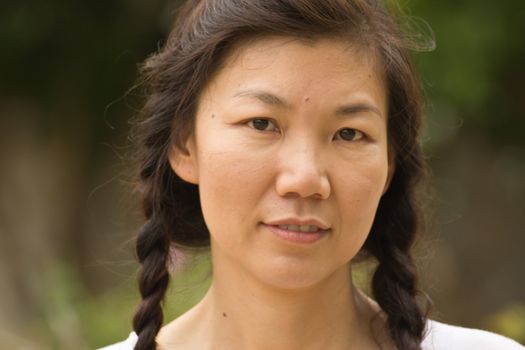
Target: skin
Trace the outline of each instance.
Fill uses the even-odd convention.
[[[387,132],[387,102],[385,85],[374,57],[366,50],[342,41],[325,39],[309,42],[289,38],[271,37],[246,43],[235,50],[223,68],[213,77],[200,96],[194,134],[187,140],[185,151],[172,146],[168,157],[173,170],[184,180],[198,185],[203,213],[211,235],[213,282],[207,294],[198,305],[163,328],[157,338],[161,348],[210,349],[272,349],[276,350],[341,349],[377,349],[390,347],[381,317],[372,319],[381,309],[352,285],[350,261],[360,250],[370,230],[380,198],[386,190],[393,170],[389,163]],[[320,240],[310,244],[289,242],[271,233],[265,223],[288,217],[317,218],[330,227]],[[343,128],[356,137],[343,139]]]

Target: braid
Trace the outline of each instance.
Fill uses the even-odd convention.
[[[139,288],[142,300],[135,314],[133,321],[133,328],[138,337],[138,341],[134,349],[137,350],[154,350],[156,347],[155,337],[163,323],[163,314],[161,304],[168,286],[169,280],[169,274],[166,266],[167,262],[169,244],[166,240],[160,226],[160,220],[153,216],[143,227],[137,238],[136,254],[141,265],[138,279],[139,283]]]
[[[407,52],[402,50],[394,57],[405,75],[395,74],[391,71],[386,74],[390,89],[389,104],[391,110],[388,123],[388,130],[390,141],[390,151],[394,156],[394,174],[388,190],[381,199],[371,231],[364,246],[364,250],[374,256],[379,264],[372,278],[372,290],[374,297],[387,317],[387,325],[391,338],[398,350],[421,350],[421,343],[424,337],[426,323],[430,310],[431,302],[425,294],[426,303],[424,307],[418,303],[417,297],[422,294],[418,288],[417,270],[411,254],[411,248],[420,229],[423,214],[420,206],[416,199],[416,192],[427,175],[419,139],[422,119],[422,107],[421,92],[414,66]]]
[[[141,265],[138,277],[139,290],[142,299],[133,318],[133,329],[138,336],[134,350],[156,350],[155,338],[163,323],[163,314],[162,305],[170,279],[168,268],[172,258],[170,252],[172,246],[183,247],[201,247],[209,245],[209,236],[201,212],[197,186],[182,181],[171,169],[167,160],[167,151],[170,145],[175,143],[185,136],[176,137],[172,140],[171,124],[173,111],[165,108],[165,103],[160,102],[157,95],[150,96],[143,109],[143,119],[135,125],[137,141],[143,152],[140,156],[140,181],[138,189],[142,196],[142,208],[146,221],[136,238],[136,256]],[[176,130],[180,133],[191,128],[187,125]]]
[[[395,248],[390,250],[392,255],[385,257],[385,261],[380,263],[374,275],[372,282],[372,286],[376,300],[383,310],[388,316],[388,329],[396,347],[401,350],[421,350],[420,346],[423,336],[425,324],[421,309],[416,300],[416,291],[415,286],[416,278],[414,266],[409,255]]]
[[[163,323],[163,314],[162,305],[170,279],[168,268],[170,245],[169,232],[166,211],[170,209],[158,204],[162,201],[161,188],[166,188],[170,177],[169,171],[164,166],[164,171],[153,171],[157,166],[158,159],[153,156],[156,152],[151,152],[148,156],[144,156],[141,172],[142,187],[141,191],[143,195],[142,204],[144,213],[147,220],[139,232],[136,239],[136,254],[140,267],[138,277],[139,290],[142,298],[135,313],[133,320],[133,330],[139,336],[134,350],[156,350],[155,338]],[[156,154],[163,154],[159,152],[157,147]],[[153,146],[149,149],[156,150]]]
[[[367,244],[368,251],[377,258],[379,264],[372,278],[372,291],[376,300],[388,317],[387,323],[391,338],[399,350],[421,350],[420,345],[424,335],[425,325],[428,309],[425,312],[416,299],[419,293],[417,282],[417,271],[410,252],[417,230],[419,215],[411,186],[403,187],[398,178],[393,177],[397,184],[386,193],[382,201]]]

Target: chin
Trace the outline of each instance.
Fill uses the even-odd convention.
[[[314,287],[322,283],[335,272],[331,269],[311,263],[313,262],[297,261],[299,259],[283,258],[274,258],[273,264],[258,267],[254,273],[257,279],[270,287],[286,291],[302,290]]]

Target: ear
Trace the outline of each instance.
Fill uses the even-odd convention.
[[[198,170],[195,143],[192,136],[190,136],[187,141],[183,149],[174,144],[171,145],[168,151],[168,160],[171,168],[180,178],[189,183],[198,184]]]
[[[388,190],[392,179],[395,172],[395,159],[391,152],[389,152],[388,169],[387,179],[384,187],[382,195],[384,195]]]

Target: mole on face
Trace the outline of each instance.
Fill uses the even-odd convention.
[[[306,98],[305,96],[304,102],[308,102],[310,99],[311,98],[307,96]]]
[[[226,313],[223,312],[222,315],[223,317],[227,317]]]
[[[211,118],[215,118],[215,114],[211,114]]]

